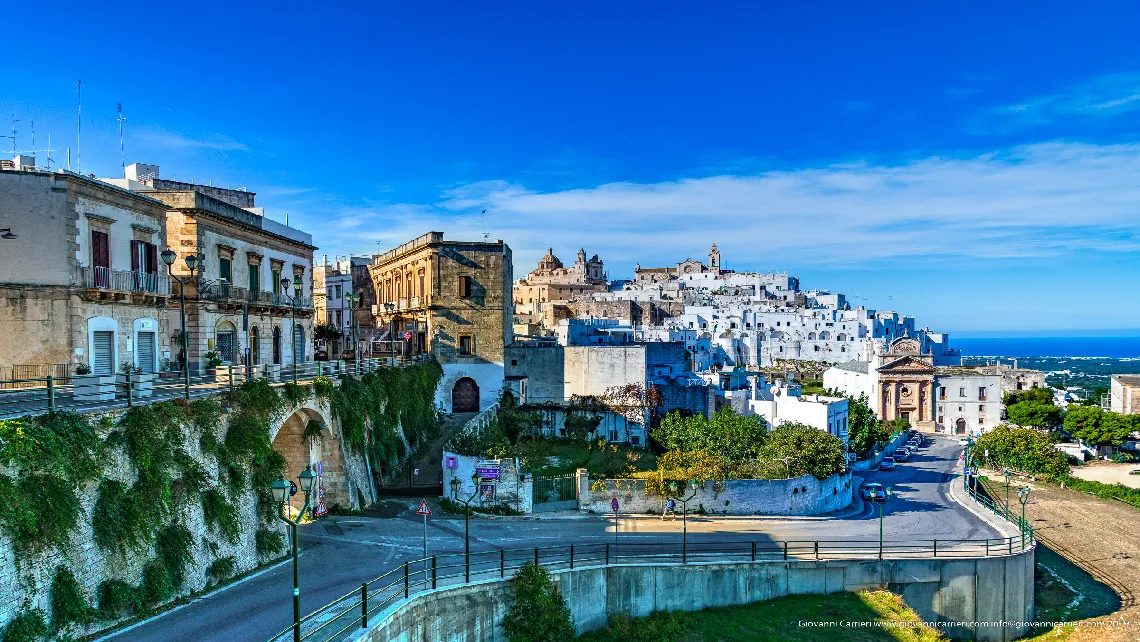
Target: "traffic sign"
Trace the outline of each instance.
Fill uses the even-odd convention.
[[[611,501],[611,510],[615,513],[619,512],[619,501],[615,496]]]
[[[972,471],[972,469],[968,467],[967,466],[964,470],[964,474],[968,476],[973,474]]]
[[[289,493],[290,497],[294,496],[298,492],[298,488],[295,482],[291,481],[288,483],[290,484],[290,488]]]
[[[421,500],[417,510],[417,514],[427,516],[432,514],[430,508],[426,502],[426,500]]]

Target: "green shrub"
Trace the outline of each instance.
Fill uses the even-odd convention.
[[[1101,499],[1110,500],[1117,499],[1140,509],[1140,489],[1129,487],[1119,483],[1109,484],[1067,476],[1055,477],[1055,481],[1064,483],[1067,488],[1091,494]]]
[[[193,553],[191,549],[194,545],[195,541],[189,530],[183,524],[172,524],[159,531],[155,543],[157,558],[165,568],[173,589],[181,588],[185,578],[185,567],[193,562]]]
[[[512,582],[514,599],[503,619],[503,629],[509,642],[568,642],[576,638],[576,630],[570,611],[561,593],[555,591],[548,570],[527,561],[518,571]]]
[[[201,500],[204,520],[207,526],[223,537],[229,544],[237,544],[240,538],[241,528],[238,511],[230,501],[216,488],[206,489],[201,494]]]
[[[142,581],[139,590],[140,603],[148,606],[167,602],[175,593],[175,583],[167,567],[161,559],[155,559],[144,564]]]
[[[587,633],[578,638],[579,642],[673,642],[682,638],[685,633],[686,614],[682,612],[654,611],[646,618],[631,618],[627,615],[618,615],[611,618],[608,628],[600,631]]]
[[[258,530],[255,535],[255,548],[260,558],[271,558],[285,551],[286,547],[285,541],[281,534],[275,531],[263,528]]]
[[[207,570],[207,574],[215,584],[219,584],[233,576],[236,566],[236,559],[232,556],[216,559]]]
[[[143,608],[143,599],[138,588],[120,580],[107,580],[100,583],[98,592],[99,608],[100,617],[104,620],[109,621],[117,620],[126,615],[132,615],[141,612]]]
[[[1025,428],[1006,425],[1000,425],[978,437],[972,451],[980,463],[996,468],[1009,467],[1021,472],[1059,477],[1067,475],[1070,470],[1070,465],[1065,454],[1055,447],[1053,441],[1048,434],[1032,428]]]
[[[52,616],[52,624],[55,629],[62,630],[70,624],[87,625],[95,619],[95,610],[88,601],[70,569],[62,565],[57,567],[52,581],[51,594]]]
[[[68,544],[71,535],[77,528],[82,511],[74,484],[51,473],[24,473],[17,482],[0,473],[0,496],[5,497],[6,507],[0,513],[0,525],[20,552],[34,552],[50,546],[62,547]]]
[[[26,603],[4,629],[3,642],[34,642],[46,639],[49,632],[43,612],[37,608],[30,608]]]
[[[100,484],[92,518],[94,541],[100,549],[124,554],[131,549],[137,550],[148,544],[153,530],[145,527],[141,522],[141,514],[130,497],[129,490],[121,482],[109,479],[103,479]]]

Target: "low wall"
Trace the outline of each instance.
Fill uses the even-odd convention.
[[[811,515],[835,511],[849,506],[853,498],[852,478],[849,473],[836,474],[820,480],[809,474],[791,480],[728,480],[719,487],[711,481],[704,483],[687,506],[691,513],[734,515]],[[647,493],[643,479],[590,480],[587,475],[579,473],[579,509],[602,513],[611,513],[611,499],[618,498],[620,513],[631,514],[662,513],[664,496]],[[682,505],[678,502],[677,511],[682,511]],[[686,489],[686,496],[693,492]]]
[[[1013,555],[989,558],[766,562],[751,563],[589,567],[551,573],[573,612],[579,633],[603,628],[612,616],[623,614],[638,617],[660,610],[696,610],[745,604],[794,594],[823,594],[885,588],[901,595],[925,622],[935,622],[950,637],[994,641],[1012,640],[1026,633],[1033,616],[1034,548]],[[464,640],[468,642],[506,642],[501,623],[513,597],[509,580],[495,580],[425,592],[388,608],[370,629],[355,638],[359,642],[387,642]]]
[[[522,473],[516,459],[504,458],[499,461],[499,480],[482,480],[482,485],[491,485],[494,489],[492,498],[486,499],[481,495],[475,498],[471,503],[476,506],[491,506],[497,504],[502,504],[524,513],[532,513],[533,503],[533,475],[529,473]],[[477,464],[482,458],[443,451],[443,489],[449,498],[452,491],[451,482],[452,478],[459,479],[461,483],[459,495],[462,500],[470,497],[476,490],[472,477],[476,470]],[[448,462],[452,457],[455,464],[454,468],[448,467]]]
[[[851,470],[860,471],[864,471],[869,470],[880,464],[883,458],[889,454],[893,454],[901,445],[905,443],[910,433],[905,431],[895,436],[891,441],[884,445],[883,449],[876,453],[870,458],[858,461],[851,465]]]

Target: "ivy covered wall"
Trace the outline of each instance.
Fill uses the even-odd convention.
[[[85,635],[148,613],[170,600],[207,589],[285,553],[285,533],[267,489],[279,475],[296,476],[270,440],[286,418],[305,405],[319,407],[333,422],[309,421],[301,438],[314,441],[314,451],[342,450],[346,477],[357,498],[369,501],[366,458],[390,464],[439,431],[432,399],[439,380],[438,364],[428,363],[334,382],[320,379],[311,386],[271,386],[263,380],[250,380],[239,389],[207,399],[161,402],[111,413],[82,415],[59,413],[0,421],[0,490],[8,505],[0,514],[0,628],[5,642]]]

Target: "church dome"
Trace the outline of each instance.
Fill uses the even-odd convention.
[[[547,270],[552,269],[562,268],[563,266],[562,262],[553,254],[552,248],[548,248],[547,255],[543,256],[538,265],[538,268]]]

